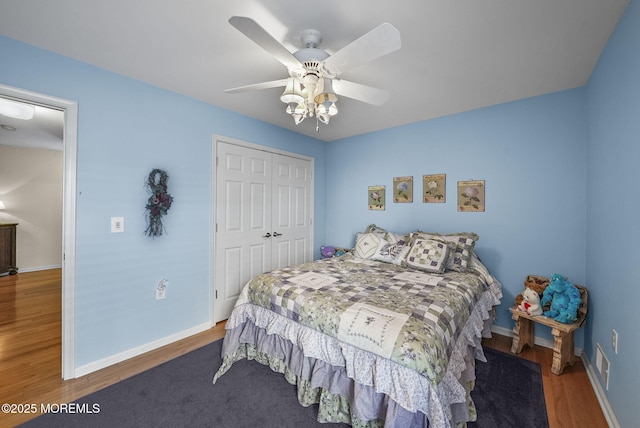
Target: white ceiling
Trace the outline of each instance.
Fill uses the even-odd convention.
[[[64,115],[63,111],[42,106],[35,105],[33,119],[27,120],[17,119],[5,116],[0,113],[0,145],[4,145],[35,149],[40,149],[62,151],[63,147]]]
[[[624,0],[409,0],[395,2],[384,0],[328,0],[320,2],[273,0],[241,0],[225,1],[199,0],[109,0],[0,0],[0,34],[241,113],[304,134],[328,141],[547,93],[582,86],[587,82],[602,50],[628,3]],[[339,114],[317,132],[315,120],[306,120],[296,127],[279,100],[282,87],[251,93],[225,94],[224,89],[287,77],[286,68],[227,22],[232,15],[251,17],[292,51],[299,49],[299,36],[304,29],[317,29],[323,34],[322,50],[333,53],[383,22],[389,22],[401,32],[403,48],[385,57],[348,71],[340,77],[359,83],[391,90],[391,99],[380,108],[342,97],[338,102]]]

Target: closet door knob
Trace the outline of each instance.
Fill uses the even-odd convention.
[[[274,232],[273,236],[275,237],[282,236],[282,234],[277,232]]]
[[[263,237],[268,238],[270,238],[272,235],[269,233],[265,234],[267,235],[263,235]]]

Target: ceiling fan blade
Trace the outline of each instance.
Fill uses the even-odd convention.
[[[251,18],[237,16],[233,16],[229,19],[229,23],[273,56],[288,68],[293,69],[300,69],[302,65],[285,47]]]
[[[327,71],[336,76],[356,66],[369,62],[400,49],[401,45],[401,37],[399,32],[395,27],[388,23],[384,23],[365,34],[329,57],[324,63],[324,66]]]
[[[250,91],[260,90],[286,86],[287,82],[287,79],[281,79],[277,80],[242,86],[234,88],[227,89],[223,92],[228,93],[238,93]]]
[[[378,106],[382,105],[388,101],[391,95],[389,91],[360,84],[340,79],[333,79],[333,88],[336,94],[370,104]]]

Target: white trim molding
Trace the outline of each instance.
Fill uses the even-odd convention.
[[[600,382],[595,368],[585,354],[582,354],[581,358],[586,371],[604,415],[610,428],[620,428],[621,426],[617,419],[612,407]]]
[[[102,359],[86,364],[76,368],[74,373],[74,377],[80,377],[94,372],[129,359],[170,344],[207,330],[211,328],[210,321],[199,325],[153,341]]]
[[[58,269],[62,268],[62,263],[57,265],[44,266],[25,268],[20,268],[19,272],[21,273],[30,272],[43,271],[45,270]]]
[[[0,95],[64,111],[64,131],[63,136],[64,150],[63,199],[63,228],[62,245],[63,257],[62,264],[63,268],[62,275],[62,375],[63,379],[71,378],[75,365],[75,273],[76,251],[76,185],[77,151],[78,107],[77,102],[0,84]]]

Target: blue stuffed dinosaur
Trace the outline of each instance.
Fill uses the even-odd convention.
[[[578,288],[568,281],[562,276],[558,274],[552,274],[550,283],[545,289],[540,304],[543,307],[550,302],[551,304],[549,310],[544,311],[544,315],[557,321],[562,323],[569,324],[573,323],[577,317],[577,312],[581,302],[581,297]]]

